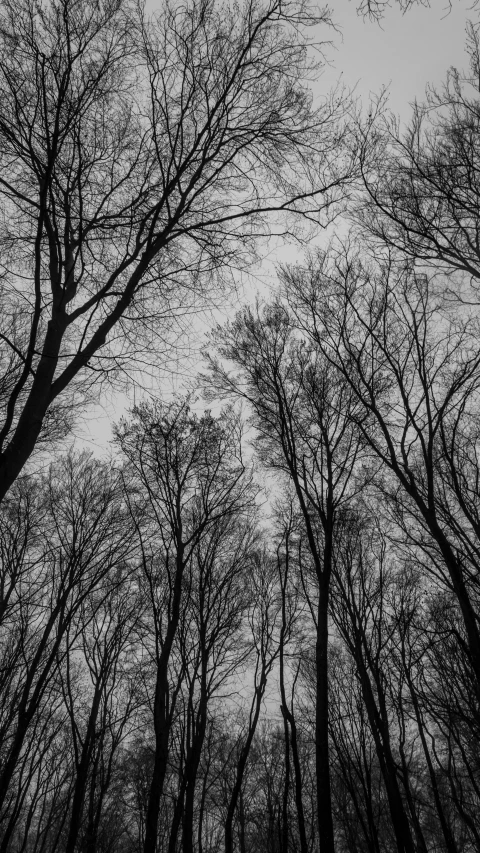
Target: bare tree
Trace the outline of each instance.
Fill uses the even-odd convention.
[[[348,851],[372,851],[376,853],[391,846],[393,842],[388,804],[376,750],[360,686],[355,663],[341,641],[332,648],[330,675],[331,704],[330,727],[333,748],[332,775],[332,784],[337,833],[343,838]]]
[[[384,539],[373,526],[369,528],[357,519],[346,520],[342,546],[338,548],[335,577],[338,594],[333,596],[333,614],[341,635],[355,662],[356,672],[361,686],[363,702],[374,742],[387,795],[394,834],[399,853],[413,853],[417,850],[427,850],[420,832],[420,844],[416,843],[411,823],[415,823],[415,813],[411,822],[401,791],[400,771],[395,754],[395,727],[392,723],[389,675],[391,667],[387,667],[390,635],[387,613],[387,595],[389,569]],[[404,764],[402,781],[404,789],[408,786],[408,770]]]
[[[317,218],[323,207],[328,208],[351,171],[351,155],[339,156],[344,135],[344,102],[338,94],[315,110],[304,82],[311,72],[307,49],[309,24],[328,23],[328,13],[313,14],[306,0],[250,0],[230,9],[211,0],[191,0],[186,4],[165,4],[157,16],[149,19],[140,5],[128,0],[51,0],[43,6],[36,0],[2,0],[0,7],[0,187],[8,221],[2,224],[2,302],[3,420],[0,431],[0,500],[17,477],[40,437],[48,413],[69,387],[84,390],[122,358],[122,340],[133,353],[132,335],[147,335],[146,350],[151,350],[163,318],[169,318],[206,285],[225,264],[242,265],[242,255],[254,246],[257,236],[268,233],[268,214],[275,211]]]
[[[362,407],[353,416],[381,470],[376,482],[407,536],[425,552],[429,569],[453,590],[460,606],[473,672],[480,688],[480,628],[478,620],[478,537],[477,516],[472,501],[477,464],[472,416],[477,403],[480,375],[478,349],[477,318],[444,315],[429,278],[400,271],[386,259],[384,264],[371,265],[344,253],[317,260],[308,269],[285,272],[294,311],[299,305],[298,320],[335,369],[349,384]],[[467,453],[468,435],[473,442]]]
[[[427,597],[424,592],[425,584],[420,569],[415,573],[410,559],[397,576],[392,609],[396,625],[397,640],[392,649],[392,656],[399,683],[403,681],[408,688],[403,700],[404,709],[408,717],[415,720],[420,740],[431,792],[430,811],[437,816],[433,830],[441,838],[448,853],[457,853],[460,836],[456,830],[453,804],[443,784],[445,777],[442,766],[438,764],[438,742],[442,737],[442,706],[449,708],[447,726],[451,725],[457,703],[465,693],[465,687],[459,688],[458,680],[463,674],[461,645],[456,643],[449,622],[459,614],[439,605],[445,594],[437,590]],[[446,703],[442,702],[444,687],[449,695]],[[424,630],[427,623],[430,630]]]
[[[135,680],[129,660],[134,660],[134,632],[137,620],[141,618],[142,603],[130,574],[119,566],[117,573],[102,592],[100,600],[97,591],[85,602],[67,632],[67,652],[60,674],[61,685],[69,720],[74,757],[75,779],[72,796],[68,833],[64,850],[70,853],[75,850],[80,836],[86,851],[94,850],[102,813],[102,805],[111,780],[111,769],[115,754],[132,724],[132,713],[135,707],[134,694]]]
[[[269,676],[280,652],[281,606],[278,599],[277,588],[277,573],[275,563],[265,549],[259,549],[253,562],[249,581],[251,586],[252,597],[248,615],[252,649],[253,687],[246,723],[241,732],[237,742],[236,757],[232,783],[229,791],[224,826],[225,853],[234,853],[234,820],[238,816],[241,845],[244,827],[242,809],[242,791],[253,742],[255,737]]]
[[[288,799],[290,776],[290,749],[292,754],[296,812],[301,853],[307,853],[308,849],[302,792],[303,784],[299,749],[297,723],[295,718],[294,698],[301,662],[297,660],[295,674],[292,680],[290,702],[287,701],[286,678],[286,658],[288,646],[287,641],[300,617],[298,586],[291,584],[292,562],[294,571],[298,568],[295,563],[295,546],[299,546],[295,540],[296,526],[292,503],[290,503],[287,512],[283,512],[279,520],[281,525],[281,537],[277,549],[277,559],[282,607],[282,624],[280,636],[279,665],[279,680],[281,703],[281,711],[284,723],[285,755],[285,783],[282,816],[282,850],[287,853],[289,848],[289,837],[292,833],[292,828],[289,824]]]
[[[69,456],[50,470],[49,475],[37,480],[24,479],[2,507],[3,537],[3,577],[8,579],[2,640],[7,649],[1,694],[2,760],[0,771],[0,809],[11,792],[12,781],[26,753],[35,746],[43,719],[49,718],[58,705],[58,668],[67,653],[67,640],[75,618],[92,594],[100,601],[109,589],[108,579],[132,556],[132,529],[122,497],[121,483],[117,472],[84,457]],[[2,850],[7,848],[15,824],[10,820],[2,838]],[[13,512],[20,523],[12,537]]]
[[[251,650],[245,634],[245,621],[252,602],[251,569],[258,534],[240,513],[237,517],[228,516],[219,518],[210,528],[196,549],[188,566],[185,578],[185,596],[177,638],[184,676],[181,749],[183,753],[183,766],[179,766],[179,790],[170,832],[169,849],[175,851],[176,834],[182,824],[182,850],[186,853],[193,853],[195,840],[195,814],[198,803],[197,784],[203,749],[209,723],[222,702],[222,694],[227,695],[231,700]]]
[[[253,497],[251,482],[242,459],[241,428],[237,418],[227,411],[217,421],[208,413],[199,418],[192,414],[187,403],[164,407],[160,405],[144,406],[135,410],[133,420],[122,423],[117,432],[118,442],[129,464],[128,475],[143,494],[140,516],[136,508],[137,528],[141,544],[146,593],[148,597],[154,646],[152,652],[155,665],[153,715],[155,737],[154,760],[146,818],[145,853],[155,850],[160,805],[168,763],[172,717],[182,678],[181,674],[177,677],[176,688],[171,690],[170,665],[181,618],[181,610],[188,569],[203,541],[224,520],[238,519],[251,505]]]
[[[364,235],[369,232],[384,246],[389,246],[408,258],[415,267],[437,265],[451,274],[454,270],[461,273],[443,283],[453,297],[478,300],[477,292],[480,273],[479,236],[480,189],[478,180],[480,115],[479,88],[479,28],[470,22],[467,27],[467,50],[470,61],[470,70],[466,75],[454,68],[449,71],[445,84],[439,90],[429,87],[425,102],[415,104],[410,125],[402,132],[398,120],[380,108],[378,116],[365,127],[362,162],[366,198],[362,198],[359,205],[360,224]]]
[[[361,453],[359,434],[352,427],[351,415],[356,403],[349,387],[332,373],[326,360],[300,338],[285,308],[279,303],[259,311],[243,310],[231,325],[217,331],[214,337],[220,356],[226,363],[211,359],[213,383],[219,391],[248,401],[252,407],[258,436],[257,446],[262,460],[268,468],[283,472],[292,483],[316,577],[318,595],[313,607],[315,614],[317,685],[316,712],[317,810],[322,853],[333,851],[334,843],[329,767],[328,712],[328,626],[330,585],[334,556],[334,533],[338,511],[355,490],[356,461]]]

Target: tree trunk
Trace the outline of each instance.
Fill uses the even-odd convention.
[[[82,823],[83,809],[88,776],[88,772],[94,744],[96,722],[100,705],[101,692],[98,690],[93,700],[80,760],[77,768],[76,777],[71,807],[71,816],[69,830],[65,848],[65,853],[74,853],[77,843],[78,836]]]
[[[301,853],[308,853],[308,845],[307,840],[303,806],[302,789],[302,781],[301,768],[298,750],[298,742],[295,718],[285,705],[281,706],[282,713],[288,722],[290,727],[290,742],[294,767],[295,789],[295,801],[297,813],[298,826],[300,842],[300,849]]]
[[[381,716],[376,705],[366,666],[363,657],[361,646],[362,642],[356,631],[355,640],[355,656],[361,683],[363,697],[381,769],[386,791],[393,828],[399,853],[415,853],[415,847],[411,833],[408,818],[405,811],[398,783],[396,767],[391,750],[388,728],[388,724]]]
[[[435,772],[426,739],[422,716],[415,688],[408,672],[408,667],[405,663],[405,670],[408,684],[416,719],[421,742],[429,774],[435,804],[445,842],[447,853],[458,853],[458,849],[448,822],[442,805]]]
[[[288,839],[289,835],[288,816],[288,803],[290,783],[290,754],[289,731],[287,717],[283,713],[284,725],[284,737],[285,759],[285,776],[282,807],[282,817],[280,839],[280,849],[281,853],[288,853]]]
[[[329,598],[329,579],[323,571],[319,584],[319,597],[317,615],[316,659],[316,700],[315,723],[317,802],[317,813],[320,853],[334,853],[334,833],[331,800],[331,792],[329,748],[328,689],[328,620]]]
[[[281,712],[284,720],[286,761],[285,762],[286,781],[285,786],[285,800],[288,795],[288,783],[290,770],[289,763],[289,751],[288,742],[290,726],[290,740],[294,769],[295,791],[295,800],[301,853],[308,853],[302,795],[302,780],[300,763],[298,751],[297,731],[292,707],[292,713],[287,706],[284,673],[284,648],[286,625],[286,591],[288,568],[288,538],[287,540],[287,558],[285,576],[280,578],[282,595],[282,622],[279,661],[280,676]],[[288,852],[288,831],[285,827],[286,820],[286,804],[284,799],[284,820],[283,839],[284,849]]]
[[[145,830],[144,853],[155,853],[157,842],[157,836],[160,805],[168,763],[169,747],[170,722],[168,712],[168,699],[169,693],[167,667],[168,659],[162,667],[158,667],[155,694],[154,712],[155,750],[154,763],[149,793],[145,824]]]
[[[47,409],[50,402],[50,391],[57,364],[61,345],[67,324],[64,312],[59,316],[49,320],[41,357],[39,362],[31,388],[11,440],[4,451],[0,455],[0,502],[4,498],[8,490],[13,484],[31,455],[40,434]]]
[[[147,807],[145,827],[144,853],[155,853],[157,842],[158,821],[162,794],[168,765],[170,728],[168,667],[173,644],[179,623],[183,573],[184,569],[183,556],[183,546],[181,542],[182,531],[181,522],[177,521],[179,525],[177,536],[178,545],[171,615],[167,630],[163,647],[158,661],[154,703],[155,756]]]
[[[194,853],[194,814],[196,782],[206,730],[207,722],[207,700],[205,695],[201,701],[202,705],[198,716],[197,731],[193,739],[192,747],[185,766],[186,786],[185,805],[183,819],[183,837],[182,841],[183,853]]]
[[[240,794],[250,749],[256,729],[260,713],[261,705],[266,685],[266,676],[262,672],[262,677],[259,686],[256,688],[254,700],[254,713],[251,722],[246,741],[241,750],[236,770],[236,776],[227,811],[224,834],[225,840],[225,853],[233,853],[233,821]]]
[[[177,840],[178,834],[182,820],[182,815],[184,810],[185,792],[186,784],[184,779],[182,778],[177,800],[176,800],[173,814],[170,826],[170,830],[168,848],[168,853],[176,853],[177,845]]]

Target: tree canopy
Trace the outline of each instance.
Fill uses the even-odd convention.
[[[478,158],[480,148],[478,24],[467,27],[468,72],[449,69],[444,86],[432,86],[403,127],[382,99],[366,114],[340,86],[315,104],[309,84],[322,66],[322,35],[335,33],[334,15],[303,0],[166,0],[154,11],[132,0],[0,0],[0,772],[0,853],[472,853],[479,848],[480,763],[480,350]],[[175,337],[177,317],[228,290],[236,271],[252,271],[272,234],[310,247],[278,268],[276,285],[264,298],[232,304],[230,315],[209,329],[198,370],[173,396],[142,394],[114,425],[109,457],[76,447],[70,425],[84,418],[90,397],[128,368],[140,369],[145,353],[159,368],[165,337]],[[387,4],[363,1],[353,12],[379,22]]]

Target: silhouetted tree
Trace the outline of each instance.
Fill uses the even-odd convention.
[[[351,410],[355,405],[355,398],[348,385],[332,373],[326,360],[297,336],[286,310],[279,303],[256,312],[247,309],[239,313],[235,321],[214,335],[220,357],[226,362],[211,359],[212,381],[219,392],[247,400],[252,407],[260,457],[269,469],[281,471],[291,481],[302,518],[303,527],[316,578],[318,595],[315,606],[317,692],[316,709],[317,812],[322,853],[333,853],[334,837],[331,803],[328,733],[328,625],[330,585],[334,555],[334,534],[338,510],[354,490],[355,462],[361,451],[359,435],[352,427]],[[228,362],[235,368],[229,371]]]
[[[240,423],[229,411],[215,419],[208,413],[200,418],[191,413],[187,402],[164,407],[160,405],[143,406],[134,410],[132,421],[124,421],[117,431],[117,440],[129,464],[128,477],[130,482],[136,482],[141,495],[141,509],[136,507],[131,511],[138,519],[137,528],[141,544],[145,588],[149,604],[153,645],[151,652],[155,667],[153,713],[155,740],[155,758],[151,777],[145,832],[145,853],[154,853],[157,841],[157,829],[161,799],[168,766],[170,733],[175,706],[183,676],[177,672],[175,689],[170,682],[170,664],[181,619],[181,609],[188,568],[201,554],[200,548],[215,540],[213,530],[219,531],[219,523],[236,521],[251,505],[253,497],[251,482],[242,459]]]
[[[66,389],[87,392],[94,380],[132,359],[139,340],[145,353],[151,352],[159,333],[194,299],[201,297],[225,265],[240,264],[256,243],[253,234],[268,233],[268,212],[307,213],[310,219],[329,206],[351,170],[351,156],[337,157],[344,133],[342,97],[335,96],[316,110],[303,83],[309,72],[308,25],[330,21],[327,12],[314,14],[306,0],[249,0],[231,9],[212,0],[193,0],[183,5],[165,3],[157,16],[147,17],[144,7],[128,0],[52,0],[42,5],[34,0],[2,0],[0,7],[0,193],[7,214],[1,228],[1,355],[0,501],[19,474],[56,411],[62,428],[62,405],[74,406]]]

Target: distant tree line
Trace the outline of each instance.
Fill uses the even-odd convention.
[[[480,848],[480,135],[478,29],[467,28],[468,72],[450,71],[442,90],[431,89],[403,131],[380,102],[367,119],[354,118],[346,94],[339,92],[314,110],[305,82],[313,68],[307,27],[331,21],[304,2],[273,0],[222,7],[212,0],[167,5],[152,19],[142,7],[124,2],[1,0],[0,5],[0,186],[5,212],[0,224],[0,500],[0,853],[472,853]],[[140,403],[117,424],[111,461],[58,447],[94,389],[158,352],[177,315],[228,282],[227,271],[247,266],[270,230],[272,213],[296,233],[344,214],[347,222],[326,248],[310,252],[303,263],[283,267],[273,299],[243,308],[211,333],[197,387],[208,401],[200,408],[191,396]],[[372,17],[381,16],[382,4],[368,2],[361,10]]]

